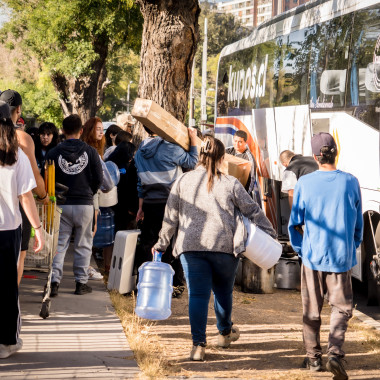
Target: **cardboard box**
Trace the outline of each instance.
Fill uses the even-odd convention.
[[[136,98],[132,112],[132,116],[146,126],[153,132],[167,141],[178,144],[187,151],[189,150],[189,140],[187,127],[184,125],[168,112],[151,100]],[[197,146],[200,148],[201,140],[198,138]]]
[[[186,126],[152,100],[137,98],[132,111],[132,116],[147,127],[153,132],[167,141],[175,143],[179,145],[187,151],[189,150],[190,144],[188,134],[188,130]],[[235,177],[245,186],[249,178],[251,167],[251,162],[228,154],[225,154],[225,161],[221,169],[223,173],[231,175]],[[202,141],[201,139],[197,137],[197,147],[200,149]]]

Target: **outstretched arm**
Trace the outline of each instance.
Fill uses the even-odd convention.
[[[26,132],[19,130],[16,131],[19,144],[20,147],[27,156],[30,162],[37,186],[33,191],[37,194],[38,198],[42,200],[44,204],[48,204],[49,200],[45,188],[45,184],[43,179],[39,171],[36,160],[35,155],[35,146],[32,138]]]

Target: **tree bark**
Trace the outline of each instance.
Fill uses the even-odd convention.
[[[142,98],[153,100],[183,123],[187,114],[192,64],[195,54],[199,37],[199,29],[198,20],[200,12],[199,0],[136,0],[144,19],[141,54],[140,77],[138,96]],[[140,134],[142,128],[137,126],[135,134]]]
[[[95,116],[102,104],[104,99],[104,91],[108,83],[107,77],[106,62],[108,54],[108,45],[97,40],[94,44],[95,51],[98,53],[98,58],[93,63],[91,68],[92,70],[91,74],[81,76],[77,78],[73,77],[66,77],[58,73],[52,73],[51,78],[55,89],[58,93],[62,110],[65,117],[74,113],[79,114],[84,124],[90,118]]]

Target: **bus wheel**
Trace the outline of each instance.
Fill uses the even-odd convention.
[[[376,274],[380,273],[380,259],[374,260],[373,258],[377,253],[376,249],[380,246],[380,215],[376,213],[370,212],[365,218],[363,241],[362,245],[365,255],[365,279],[367,283],[368,293],[367,306],[376,306],[380,305],[380,285],[378,281],[375,277]],[[372,221],[373,230],[375,234],[375,240],[374,242],[370,221]]]

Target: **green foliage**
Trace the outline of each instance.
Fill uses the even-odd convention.
[[[119,97],[126,97],[126,83],[132,79],[131,96],[136,96],[138,79],[138,55],[141,45],[142,27],[143,21],[140,10],[133,0],[0,0],[0,10],[5,8],[10,15],[9,21],[2,25],[0,32],[0,43],[10,51],[17,50],[21,52],[18,62],[10,61],[12,76],[0,74],[0,89],[16,88],[24,98],[24,112],[41,120],[51,121],[59,124],[63,117],[58,96],[51,82],[52,74],[57,73],[68,81],[84,77],[95,72],[94,63],[100,56],[107,57],[108,78],[112,82],[106,90],[104,106],[100,110],[100,114],[106,118],[111,118],[113,113],[122,107]],[[32,60],[37,63],[31,68],[21,63]],[[117,102],[117,107],[111,106]],[[77,92],[81,91],[78,85]]]
[[[109,74],[108,76],[111,82],[109,86],[107,87],[105,100],[101,108],[98,113],[102,120],[110,120],[115,117],[118,112],[123,112],[127,111],[127,98],[128,84],[130,84],[130,110],[132,110],[133,100],[137,97],[140,69],[140,56],[127,48],[123,48],[108,58],[107,69]]]
[[[0,89],[3,90],[10,88],[16,88],[22,97],[23,98],[22,115],[23,119],[37,119],[38,122],[47,121],[52,122],[59,127],[63,119],[63,116],[58,97],[51,83],[50,78],[46,77],[46,72],[41,72],[37,81],[38,82],[31,81],[29,82],[25,81],[0,79]]]
[[[50,71],[54,71],[66,76],[77,78],[82,75],[91,73],[93,62],[104,49],[111,54],[126,44],[133,50],[138,51],[141,39],[142,19],[140,12],[133,0],[33,0],[1,0],[0,4],[11,10],[11,20],[5,24],[2,30],[2,36],[12,35],[22,44],[23,48],[33,53]]]

